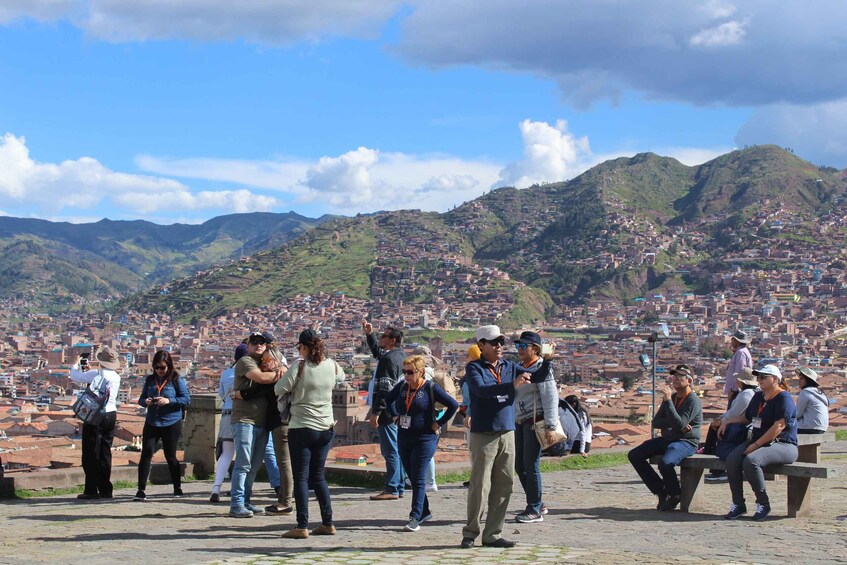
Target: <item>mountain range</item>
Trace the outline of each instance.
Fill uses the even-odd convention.
[[[211,265],[265,249],[276,247],[326,221],[332,220],[332,216],[311,219],[295,214],[252,213],[220,216],[198,225],[160,225],[145,221],[113,221],[105,219],[95,223],[79,224],[0,216],[0,299],[24,299],[46,307],[61,309],[75,303],[123,297],[177,277],[189,276]]]
[[[102,222],[82,226],[0,217],[0,282],[0,296],[23,293],[36,282],[40,291],[75,297],[124,297],[120,307],[208,316],[259,302],[276,302],[296,294],[339,291],[358,298],[427,303],[488,293],[512,296],[514,322],[544,318],[563,305],[590,300],[630,301],[646,292],[668,287],[708,292],[711,275],[724,267],[721,256],[730,251],[774,246],[787,238],[812,245],[843,238],[843,231],[822,233],[815,227],[822,217],[847,215],[845,172],[816,166],[779,147],[765,145],[736,150],[693,168],[673,159],[649,153],[607,161],[568,181],[519,189],[497,188],[444,214],[408,210],[313,220],[294,214],[258,214],[223,216],[199,226],[158,226],[144,222]]]

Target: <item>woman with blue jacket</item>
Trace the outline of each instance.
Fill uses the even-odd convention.
[[[176,457],[177,445],[181,436],[183,411],[190,404],[190,396],[187,386],[174,368],[172,357],[169,352],[160,349],[154,356],[152,364],[153,372],[146,380],[139,399],[138,404],[148,409],[143,430],[141,458],[138,469],[138,490],[133,500],[142,501],[146,499],[145,488],[150,471],[152,458],[156,448],[157,440],[161,439],[173,486],[174,496],[182,496],[180,464]]]
[[[399,382],[389,393],[386,402],[390,414],[397,418],[398,432],[398,451],[405,470],[412,484],[412,502],[408,523],[403,527],[407,531],[414,532],[420,530],[420,524],[432,518],[426,491],[426,470],[429,462],[434,456],[441,427],[447,424],[458,409],[458,402],[433,381],[427,381],[425,377],[426,363],[424,357],[416,354],[403,360],[403,370],[404,380]],[[439,403],[447,407],[438,418],[436,407]]]

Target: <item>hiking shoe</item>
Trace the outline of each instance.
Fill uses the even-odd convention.
[[[667,511],[666,512],[675,510],[678,505],[679,505],[681,501],[681,497],[678,495],[672,495],[668,496],[666,500],[659,510],[663,511]]]
[[[756,511],[753,516],[753,520],[758,521],[764,520],[771,512],[771,508],[769,503],[761,504],[756,503]]]
[[[246,505],[245,503],[245,508],[249,510],[255,515],[264,515],[265,513],[264,509],[249,503],[247,503]]]
[[[219,503],[220,501],[220,493],[217,491],[213,491],[210,496],[209,501],[212,503]]]
[[[336,535],[337,530],[334,525],[330,524],[331,525],[326,525],[322,524],[316,528],[311,531],[311,535]]]
[[[470,482],[471,481],[464,481],[462,484],[463,487],[465,488],[469,488]]]
[[[421,524],[432,519],[433,517],[432,513],[430,512],[423,516],[418,521],[419,524]]]
[[[730,520],[734,520],[740,516],[746,514],[747,512],[746,506],[743,504],[737,505],[732,503],[729,512],[725,515],[725,519]]]
[[[146,495],[144,491],[140,490],[138,490],[132,500],[135,501],[145,501],[146,499]]]
[[[240,518],[249,518],[253,517],[254,513],[246,507],[240,507],[238,508],[231,508],[229,512],[229,517]]]
[[[540,513],[536,513],[531,511],[526,511],[517,515],[515,519],[517,523],[530,523],[541,522],[543,521],[543,517]]]
[[[658,510],[662,510],[663,507],[666,503],[667,499],[667,495],[663,493],[664,494],[657,495],[658,499],[658,502],[656,508]]]
[[[461,548],[466,549],[473,548],[474,546],[474,542],[475,542],[474,538],[467,537],[463,537],[463,538],[460,545]]]
[[[712,473],[705,476],[704,481],[712,484],[726,482],[728,481],[728,477],[725,473],[717,474]]]
[[[378,501],[391,500],[395,500],[401,497],[403,495],[394,494],[383,491],[377,494],[370,496],[370,500]]]
[[[545,515],[548,514],[549,511],[547,506],[544,502],[543,504],[542,502],[540,512],[541,515]]]
[[[181,488],[175,488],[173,493],[173,497],[177,498],[185,496]]]
[[[281,538],[294,539],[305,539],[309,537],[310,533],[308,529],[304,528],[294,528],[282,534]]]
[[[411,532],[415,532],[419,530],[420,528],[419,522],[418,520],[414,518],[410,518],[408,522],[404,527],[405,530]]]

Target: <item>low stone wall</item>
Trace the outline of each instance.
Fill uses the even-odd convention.
[[[47,469],[39,471],[15,473],[7,473],[0,481],[0,496],[8,497],[14,495],[15,490],[39,490],[76,488],[84,485],[84,473],[82,468],[68,468],[66,469]],[[137,481],[138,475],[138,466],[123,466],[121,467],[112,467],[111,481]],[[157,463],[152,465],[149,482],[155,484],[170,484],[170,476],[166,463]],[[195,474],[193,464],[183,462],[181,465],[182,469],[182,476]]]

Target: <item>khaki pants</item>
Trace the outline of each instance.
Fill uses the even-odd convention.
[[[471,466],[471,474],[467,500],[467,523],[463,530],[463,537],[475,539],[480,533],[480,526],[487,499],[487,516],[482,538],[482,543],[491,543],[500,538],[505,524],[505,518],[513,487],[513,476],[515,465],[515,443],[513,430],[504,432],[471,432],[469,446]]]
[[[280,474],[280,485],[278,499],[278,505],[282,507],[292,506],[293,500],[293,482],[292,469],[289,451],[288,440],[288,425],[283,425],[273,429],[272,434],[274,445],[274,452]]]

